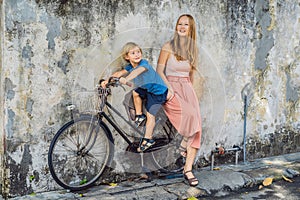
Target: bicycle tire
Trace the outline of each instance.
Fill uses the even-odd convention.
[[[54,180],[61,186],[72,191],[76,191],[86,189],[92,186],[100,177],[105,171],[113,158],[114,148],[114,143],[111,132],[103,121],[98,121],[97,117],[89,116],[84,116],[74,120],[72,120],[60,128],[51,142],[48,153],[48,163],[50,172]]]
[[[185,158],[183,158],[180,154],[178,150],[178,145],[176,145],[172,143],[167,143],[169,144],[166,144],[161,148],[157,150],[149,152],[150,154],[151,152],[151,158],[158,171],[162,172],[163,173],[177,173],[182,171],[185,163]]]
[[[160,132],[157,139],[155,138],[154,139],[156,142],[153,147],[149,152],[151,155],[152,161],[157,169],[161,172],[166,173],[176,173],[182,171],[184,166],[185,160],[180,154],[179,149],[180,144],[182,139],[182,137],[171,124],[170,121],[162,116],[161,122],[157,124],[155,128],[159,130],[160,130]],[[155,133],[154,136],[155,137]]]

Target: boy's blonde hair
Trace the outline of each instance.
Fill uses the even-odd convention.
[[[128,62],[127,58],[126,60],[126,55],[128,54],[130,50],[136,47],[138,47],[142,54],[142,49],[137,44],[133,42],[129,42],[125,44],[122,49],[121,54],[123,59]]]

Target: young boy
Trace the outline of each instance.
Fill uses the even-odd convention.
[[[148,61],[142,58],[142,50],[136,43],[130,42],[123,47],[122,52],[122,56],[129,64],[122,70],[116,72],[111,76],[116,77],[120,77],[120,83],[125,84],[129,81],[133,80],[136,88],[133,92],[133,99],[136,111],[136,117],[135,121],[138,126],[147,118],[145,135],[141,140],[140,145],[138,149],[139,152],[144,151],[151,147],[155,142],[152,138],[153,131],[155,126],[155,116],[161,107],[171,95],[168,93],[168,89],[163,81],[153,68],[148,62]],[[142,113],[142,99],[146,99],[146,117]],[[107,83],[107,81],[103,81],[100,86],[104,87]],[[126,75],[126,77],[122,77]]]

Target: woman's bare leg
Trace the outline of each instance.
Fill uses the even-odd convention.
[[[189,172],[185,174],[188,179],[193,178],[195,177],[193,173],[187,171],[191,171],[196,157],[197,151],[199,149],[197,149],[193,147],[189,146],[187,147],[187,151],[186,162],[184,168],[184,172]],[[196,180],[192,182],[193,185],[198,183],[198,181]]]

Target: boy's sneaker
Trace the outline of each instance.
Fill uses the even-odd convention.
[[[136,115],[135,119],[135,123],[138,128],[145,120],[146,118],[146,115],[144,114],[140,114],[142,115]]]
[[[146,138],[141,138],[139,146],[137,150],[139,152],[143,152],[150,148],[151,147],[155,144],[155,140]]]

